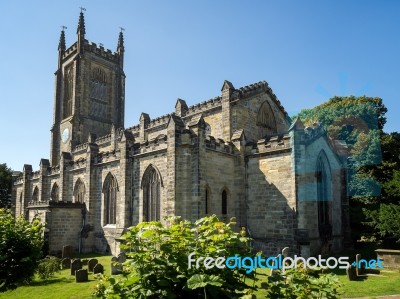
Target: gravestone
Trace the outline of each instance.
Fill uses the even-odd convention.
[[[121,263],[121,264],[125,262],[126,260],[126,256],[124,252],[121,252],[118,256],[117,258],[119,263]]]
[[[279,259],[283,257],[282,256],[280,253],[277,257],[276,255],[276,260],[278,264],[278,265],[275,265],[275,263],[274,261],[272,266],[278,266],[279,267]],[[271,276],[275,275],[275,270],[279,270],[277,269],[271,268],[270,275]]]
[[[352,281],[357,279],[357,277],[356,268],[352,265],[350,265],[346,270],[347,277],[349,281]]]
[[[80,270],[76,270],[75,274],[76,280],[76,282],[87,282],[88,280],[88,274],[87,269],[78,269]]]
[[[90,259],[88,262],[88,270],[89,272],[93,272],[93,269],[96,264],[98,264],[98,260],[96,259]]]
[[[81,262],[82,260],[82,265],[85,266],[89,265],[88,264],[88,259],[82,259]]]
[[[73,259],[71,262],[71,275],[75,275],[76,270],[82,269],[82,263],[80,259]]]
[[[283,258],[290,256],[289,255],[289,247],[285,247],[282,251],[282,254]]]
[[[118,263],[118,258],[114,256],[113,258],[112,256],[111,263],[111,275],[114,275],[121,274],[122,270],[122,265]]]
[[[362,254],[356,254],[356,270],[357,276],[363,274],[365,271],[365,263],[361,263],[360,265],[361,255]]]
[[[64,245],[66,246],[63,246],[62,254],[62,258],[71,258],[73,257],[73,253],[74,249],[73,246],[69,245]]]
[[[64,258],[61,260],[62,268],[63,269],[70,269],[71,265],[71,259],[69,258]]]
[[[103,265],[102,265],[98,263],[93,267],[93,274],[97,274],[99,273],[103,274],[104,273],[104,269]]]

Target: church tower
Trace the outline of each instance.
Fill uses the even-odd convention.
[[[89,42],[85,38],[86,31],[83,11],[81,11],[77,29],[77,41],[67,49],[66,47],[64,27],[62,28],[58,49],[58,68],[55,74],[55,94],[53,124],[51,131],[51,166],[59,165],[61,152],[71,152],[76,145],[87,142],[89,135],[93,134],[98,137],[109,134],[113,125],[117,128],[124,127],[125,78],[123,69],[124,49],[124,39],[122,29],[119,35],[116,53],[105,49],[102,44],[98,45]]]

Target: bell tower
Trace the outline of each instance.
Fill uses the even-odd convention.
[[[77,30],[77,41],[66,49],[65,32],[66,27],[62,27],[58,50],[58,68],[55,74],[55,94],[53,124],[51,131],[51,165],[58,165],[62,152],[71,152],[76,145],[86,142],[90,134],[94,134],[98,137],[109,134],[113,125],[117,128],[124,128],[125,87],[125,75],[123,70],[124,46],[123,28],[119,34],[116,53],[106,49],[100,44],[90,43],[85,37],[86,32],[85,28],[84,9],[81,7]]]

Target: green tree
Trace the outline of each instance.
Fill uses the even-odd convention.
[[[365,224],[375,229],[374,233],[383,238],[396,238],[400,243],[400,169],[400,134],[396,132],[389,134],[383,133],[381,139],[383,162],[375,167],[370,167],[366,172],[372,177],[379,181],[382,187],[382,191],[379,197],[375,198],[367,198],[365,201],[366,203],[363,208],[364,213],[367,217]],[[389,244],[385,246],[393,246]]]
[[[315,122],[319,122],[326,130],[332,139],[340,140],[344,140],[349,148],[349,153],[351,157],[351,165],[357,173],[361,167],[369,165],[375,165],[381,162],[382,158],[380,148],[380,138],[386,119],[385,114],[387,110],[383,103],[382,99],[363,96],[359,97],[350,96],[348,97],[334,97],[322,104],[311,109],[303,109],[296,117],[300,117],[306,125],[311,125]],[[353,189],[353,195],[357,195],[357,190]]]
[[[43,227],[39,220],[35,219],[31,224],[22,218],[15,219],[11,213],[3,209],[0,209],[0,292],[10,289],[16,288],[20,284],[28,282],[32,279],[37,268],[42,254],[41,250],[43,243],[42,233]]]
[[[11,204],[10,200],[11,196],[12,180],[12,170],[4,163],[0,165],[0,208],[10,208]]]
[[[345,140],[349,148],[348,171],[349,176],[348,185],[348,194],[350,198],[350,212],[353,235],[358,238],[362,235],[380,237],[395,237],[400,239],[400,232],[398,226],[394,225],[394,221],[398,219],[400,196],[400,141],[400,134],[396,132],[387,135],[383,130],[386,119],[385,114],[387,110],[380,98],[349,96],[351,97],[334,97],[323,104],[311,109],[304,109],[298,115],[308,126],[317,120],[323,125],[333,139]]]

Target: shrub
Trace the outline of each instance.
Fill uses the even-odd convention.
[[[34,275],[41,257],[41,251],[43,242],[42,233],[42,225],[37,218],[31,223],[21,218],[16,219],[6,210],[0,208],[0,292],[10,289],[16,288],[18,284],[30,281]]]
[[[106,298],[239,298],[250,291],[245,283],[246,274],[244,269],[231,270],[214,268],[208,269],[203,266],[197,268],[194,264],[189,270],[188,265],[188,257],[190,253],[195,253],[195,257],[228,257],[237,254],[243,256],[250,254],[250,239],[246,237],[244,233],[237,233],[232,230],[233,222],[227,223],[220,222],[215,215],[201,219],[193,223],[186,221],[181,221],[177,218],[169,218],[167,227],[158,222],[144,222],[132,227],[123,237],[126,243],[120,247],[127,251],[128,260],[124,264],[124,272],[121,276],[111,277],[102,276],[94,296]]]
[[[268,277],[268,281],[266,283],[262,283],[262,287],[267,290],[267,298],[276,299],[280,298],[291,299],[320,298],[333,299],[340,298],[340,295],[338,291],[339,284],[339,280],[335,274],[319,274],[317,271],[305,269],[299,265],[298,268],[293,268],[286,270],[283,274],[280,270],[275,270],[275,274]]]
[[[41,260],[39,263],[37,271],[40,278],[43,279],[47,279],[53,277],[55,273],[59,272],[61,263],[60,259],[56,257],[51,256]]]

